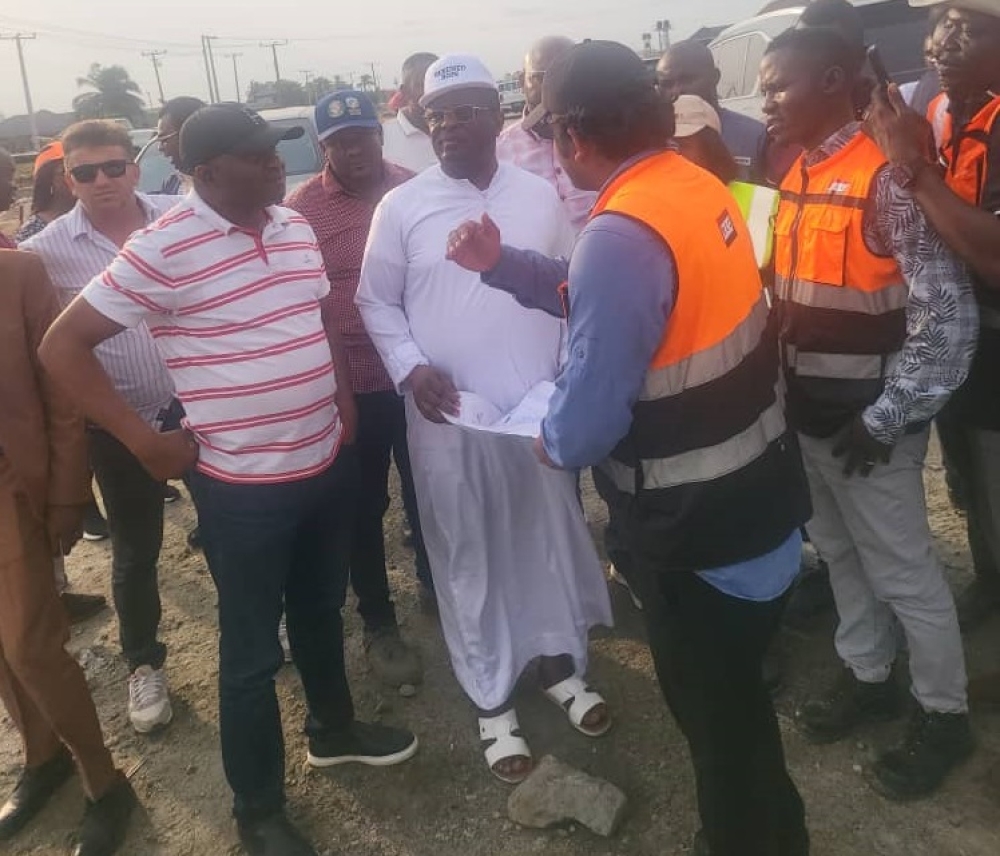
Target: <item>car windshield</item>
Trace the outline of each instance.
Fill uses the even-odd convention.
[[[306,133],[297,139],[279,142],[277,149],[285,164],[288,177],[301,176],[308,176],[318,173],[322,168],[318,146],[309,127],[309,119],[283,119],[271,122],[278,127],[302,126],[306,128]],[[138,162],[141,172],[139,186],[140,191],[146,193],[155,193],[161,191],[166,181],[174,171],[172,165],[160,150],[157,142],[152,142],[141,155]]]

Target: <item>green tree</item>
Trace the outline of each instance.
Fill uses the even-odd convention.
[[[319,76],[310,81],[305,87],[309,101],[314,104],[325,96],[335,91],[337,87],[334,82],[323,76]]]
[[[358,80],[358,88],[364,92],[375,92],[375,82],[372,74],[361,74]]]
[[[78,87],[85,87],[91,90],[80,94],[73,99],[73,109],[80,118],[112,118],[123,117],[127,119],[136,127],[142,127],[144,123],[145,104],[140,96],[141,90],[124,67],[118,65],[104,66],[98,63],[93,63],[86,76],[77,78]]]

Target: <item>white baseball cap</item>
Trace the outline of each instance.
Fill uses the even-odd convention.
[[[673,104],[675,116],[675,138],[690,137],[707,127],[721,134],[721,123],[718,113],[707,101],[696,95],[682,94],[676,98]]]
[[[497,91],[498,87],[491,73],[482,61],[476,57],[468,54],[448,54],[435,61],[426,71],[424,93],[419,102],[421,107],[427,107],[431,101],[450,91],[465,88],[486,89]]]
[[[909,0],[909,6],[919,8],[935,6],[944,6],[975,11],[995,17],[1000,17],[1000,0]]]

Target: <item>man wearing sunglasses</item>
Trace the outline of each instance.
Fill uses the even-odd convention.
[[[548,36],[539,40],[529,49],[524,60],[524,83],[525,107],[522,119],[504,129],[497,142],[497,157],[502,161],[508,161],[548,181],[558,193],[574,228],[578,232],[585,224],[596,197],[594,193],[577,189],[559,164],[553,146],[553,133],[545,118],[545,112],[541,107],[542,84],[547,69],[556,58],[571,48],[574,43],[570,38],[559,36]]]
[[[357,462],[353,451],[356,417],[348,368],[325,298],[330,289],[314,232],[299,214],[275,204],[285,196],[285,172],[276,144],[302,136],[302,127],[278,128],[238,103],[205,106],[185,122],[180,137],[183,165],[194,181],[194,190],[167,216],[134,237],[53,326],[40,352],[43,362],[66,389],[79,391],[75,402],[122,440],[157,478],[176,477],[190,469],[190,488],[198,509],[204,550],[218,595],[220,730],[224,771],[234,793],[234,811],[241,841],[249,856],[317,856],[285,814],[285,751],[274,677],[285,660],[277,637],[283,607],[291,648],[307,700],[308,764],[318,768],[355,762],[381,767],[404,762],[416,752],[417,740],[409,731],[356,721],[345,670],[341,615],[347,581],[342,558],[350,531]],[[186,411],[185,429],[160,434],[136,418],[93,357],[92,349],[124,329],[149,323]]]
[[[129,668],[128,715],[136,732],[145,734],[169,724],[172,714],[165,671],[166,647],[157,639],[161,612],[157,570],[163,530],[163,485],[150,476],[138,459],[102,426],[89,427],[90,459],[107,512],[111,534],[113,595],[119,622],[120,643]],[[124,127],[107,121],[84,121],[68,128],[62,138],[67,183],[77,199],[76,207],[20,246],[40,256],[64,306],[69,304],[92,278],[104,270],[133,233],[146,227],[176,204],[177,196],[146,196],[135,191],[140,172],[133,162],[131,141]],[[147,424],[159,431],[175,389],[146,326],[121,332],[100,345],[96,355],[133,411]]]
[[[557,195],[545,181],[510,164],[498,164],[495,149],[503,120],[495,81],[481,61],[469,55],[449,55],[428,68],[422,102],[439,163],[387,194],[375,212],[356,300],[367,329],[397,389],[405,393],[408,434],[421,523],[437,593],[442,626],[458,681],[479,710],[479,727],[488,767],[503,782],[521,782],[531,770],[531,753],[521,734],[511,698],[514,685],[529,662],[541,657],[541,683],[549,698],[563,705],[574,727],[593,738],[605,734],[611,723],[604,700],[585,684],[588,627],[611,622],[607,588],[576,494],[576,475],[545,470],[533,459],[529,443],[453,427],[445,418],[458,412],[460,390],[480,395],[502,412],[510,411],[538,383],[556,378],[565,328],[560,320],[533,313],[446,260],[442,251],[449,232],[464,220],[491,216],[516,245],[548,254],[567,253],[574,236]]]

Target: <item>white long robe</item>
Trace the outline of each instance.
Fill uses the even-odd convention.
[[[431,564],[445,637],[458,680],[477,708],[492,709],[505,703],[526,665],[537,656],[571,654],[580,673],[586,669],[588,629],[612,621],[605,579],[577,498],[574,474],[542,467],[524,440],[477,433],[426,421],[407,394],[408,437],[423,534]],[[445,259],[447,235],[462,222],[490,214],[507,244],[551,255],[568,254],[574,235],[556,193],[544,180],[504,163],[485,192],[432,167],[386,196],[376,211],[363,264],[357,303],[368,331],[398,387],[418,364],[428,364],[448,374],[457,388],[478,393],[506,413],[539,381],[556,378],[565,326],[557,318],[521,307],[511,296],[483,285],[478,276]]]

